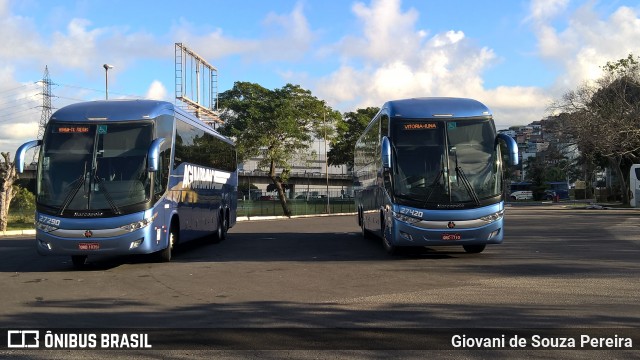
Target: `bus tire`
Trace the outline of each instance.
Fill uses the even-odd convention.
[[[482,245],[463,245],[463,249],[468,253],[480,253],[484,250],[486,246],[485,244],[480,244]]]
[[[383,230],[383,239],[382,237],[383,242],[383,246],[386,252],[390,255],[394,255],[397,253],[398,247],[392,244],[390,240],[386,230]]]
[[[392,244],[390,237],[389,231],[387,231],[387,227],[385,225],[385,218],[383,213],[381,213],[381,226],[382,238],[383,246],[386,252],[390,255],[395,255],[397,252],[398,247]]]
[[[223,211],[219,213],[218,218],[216,229],[216,231],[213,237],[213,241],[214,243],[218,243],[226,239],[226,235],[228,227],[227,217],[226,216]]]
[[[80,269],[85,267],[86,263],[87,255],[72,255],[71,258],[74,267]]]
[[[360,222],[361,234],[364,239],[371,239],[372,237],[371,233],[367,230],[366,231],[364,219],[360,215]]]
[[[170,228],[169,234],[168,245],[165,249],[162,250],[157,253],[157,260],[160,262],[170,262],[172,257],[173,246],[177,243],[177,239],[178,235],[177,236],[178,227],[172,224]]]

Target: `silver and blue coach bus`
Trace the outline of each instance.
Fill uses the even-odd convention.
[[[358,212],[358,221],[364,237],[373,234],[381,237],[386,251],[393,254],[399,247],[413,246],[462,245],[465,251],[471,253],[481,253],[487,244],[501,243],[503,239],[503,216],[504,208],[503,167],[499,138],[505,142],[509,153],[509,161],[516,165],[518,161],[517,145],[511,137],[501,134],[497,135],[490,110],[477,100],[459,98],[416,98],[386,102],[355,144],[354,173],[355,204]]]
[[[42,139],[26,143],[19,148],[16,155],[17,172],[23,172],[25,151],[40,144],[37,173],[36,218],[36,246],[39,253],[45,255],[70,255],[74,266],[83,267],[89,255],[155,254],[160,261],[170,261],[172,248],[178,243],[210,235],[213,241],[224,240],[227,230],[236,223],[237,195],[237,163],[234,143],[192,115],[167,102],[148,100],[124,100],[87,102],[70,105],[58,110],[51,116]]]

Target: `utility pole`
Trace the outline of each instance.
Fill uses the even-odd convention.
[[[326,180],[327,202],[327,214],[331,213],[330,209],[329,182],[328,157],[327,144],[327,137],[326,114],[326,109],[324,106],[324,101],[323,104],[323,117],[324,137],[324,141],[325,149],[324,147],[325,157],[325,164]]]

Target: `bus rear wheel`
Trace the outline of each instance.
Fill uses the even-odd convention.
[[[215,234],[214,235],[214,241],[212,242],[216,243],[220,242],[226,239],[228,227],[227,217],[225,216],[223,212],[222,211],[219,215],[218,222]]]
[[[480,245],[463,245],[463,249],[468,253],[480,253],[485,249],[486,245],[484,244]]]

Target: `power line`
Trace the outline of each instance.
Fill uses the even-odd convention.
[[[0,107],[1,106],[9,104],[14,104],[16,105],[2,108],[4,109],[13,107],[20,106],[22,105],[21,101],[28,101],[26,102],[32,101],[36,101],[35,99],[31,99],[37,97],[41,94],[34,94],[27,97],[21,99],[11,98],[4,98],[5,101],[0,103]]]
[[[33,107],[17,111],[10,113],[0,114],[0,117],[6,118],[11,117],[14,115],[25,112],[31,110],[37,109],[39,107],[35,106],[37,107]],[[0,119],[0,123],[3,123],[11,121],[14,122],[15,120],[15,118],[11,118],[7,119]]]
[[[55,85],[66,87],[79,89],[91,91],[101,93],[105,93],[105,90],[101,90],[97,89],[89,88],[84,87],[75,85],[63,84],[58,83]],[[121,93],[120,93],[109,90],[110,94],[113,94],[120,95],[132,98],[144,98],[144,96]],[[86,100],[81,100],[84,101]]]
[[[11,110],[11,109],[28,107],[29,108],[33,108],[37,107],[37,104],[34,98],[30,100],[24,101],[14,101],[12,105],[8,106],[5,106],[0,109],[0,114],[2,114],[2,111]]]
[[[28,83],[17,87],[0,91],[0,95],[1,94],[12,91],[20,89],[24,87],[31,86],[32,86],[36,83]]]

